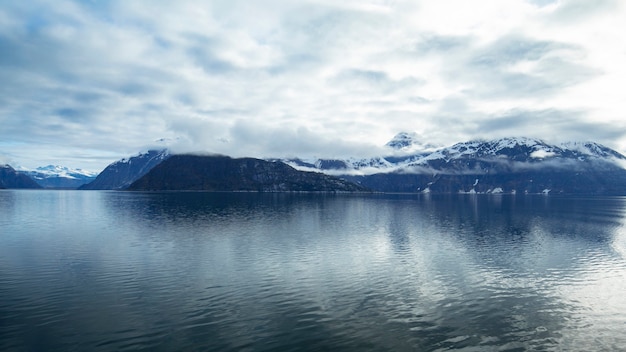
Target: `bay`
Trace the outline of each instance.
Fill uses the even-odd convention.
[[[590,198],[506,195],[383,195],[177,192],[155,193],[80,191],[0,191],[0,351],[136,350],[243,351],[423,351],[626,350],[626,198]]]

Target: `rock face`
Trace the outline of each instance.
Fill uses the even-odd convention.
[[[98,175],[94,181],[80,187],[81,190],[115,190],[124,189],[143,176],[156,166],[171,156],[167,150],[152,150],[129,158],[120,160],[113,163],[108,166]]]
[[[18,172],[9,165],[0,165],[0,188],[11,189],[37,189],[42,187],[36,183],[36,182],[26,175],[22,174]]]
[[[258,191],[262,192],[287,191],[336,192],[349,192],[368,191],[364,187],[339,178],[318,173],[299,171],[281,162],[272,162],[260,159],[248,158],[235,159],[223,156],[174,155],[164,161],[142,177],[130,185],[129,190],[196,190],[219,191]]]

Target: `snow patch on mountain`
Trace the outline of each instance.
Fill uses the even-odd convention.
[[[148,157],[152,154],[157,154],[151,159],[156,160],[163,160],[167,159],[170,155],[170,151],[168,149],[164,149],[157,152],[152,150],[144,152],[141,152],[135,155],[115,161],[112,165],[119,164],[132,164],[133,160],[142,159]]]
[[[584,142],[567,142],[560,144],[564,149],[568,149],[579,153],[585,155],[604,158],[613,158],[626,160],[625,156],[609,148],[597,143],[589,141]]]

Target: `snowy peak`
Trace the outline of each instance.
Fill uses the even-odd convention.
[[[417,133],[413,132],[400,132],[393,137],[386,145],[386,146],[391,148],[400,150],[409,148],[415,144],[418,144],[418,137]]]
[[[508,157],[514,160],[522,160],[532,158],[536,156],[544,157],[548,155],[553,155],[558,148],[547,144],[541,140],[537,139],[522,137],[512,137],[493,140],[477,140],[466,142],[458,143],[450,147],[441,150],[438,152],[448,158],[462,158],[473,157],[477,158],[492,157]]]
[[[62,166],[56,165],[46,165],[48,166],[38,167],[33,171],[40,174],[52,177],[57,177],[78,178],[85,177],[89,178],[91,177],[95,178],[99,173],[81,169],[74,169]]]
[[[435,145],[422,143],[418,134],[414,132],[400,132],[393,137],[390,141],[385,144],[386,147],[390,148],[395,151],[406,152],[413,152],[433,150],[437,148]]]
[[[150,150],[146,152],[139,153],[131,157],[121,159],[113,163],[113,165],[118,164],[130,164],[139,160],[153,160],[158,161],[156,160],[162,161],[166,159],[171,155],[168,149],[163,149],[161,150]]]

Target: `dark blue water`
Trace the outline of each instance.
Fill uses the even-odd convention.
[[[114,350],[187,351],[511,351],[540,350],[553,351],[626,350],[626,198],[567,198],[519,196],[314,195],[298,194],[141,193],[82,191],[0,191],[0,351],[110,351]]]

